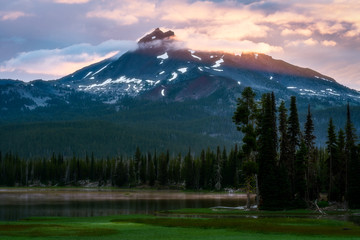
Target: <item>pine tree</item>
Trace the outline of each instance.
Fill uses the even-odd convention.
[[[339,173],[338,181],[339,187],[339,201],[343,201],[345,200],[346,180],[346,163],[345,144],[345,134],[343,130],[341,128],[338,133],[338,141],[337,139],[338,147],[338,159],[339,161],[338,166],[340,170]]]
[[[140,171],[141,165],[140,167],[141,163],[141,152],[138,146],[136,149],[136,151],[134,157],[134,166],[135,176],[135,180],[136,184],[139,184],[140,182]]]
[[[335,131],[335,125],[334,127],[332,118],[330,118],[329,123],[327,141],[327,150],[329,154],[328,160],[328,171],[329,169],[328,176],[328,201],[332,201],[336,200],[335,194],[335,182],[334,171],[336,171],[334,162],[338,160],[336,156],[337,152],[337,137]]]
[[[308,106],[308,111],[304,129],[304,142],[307,148],[306,165],[306,183],[307,181],[306,199],[307,201],[311,200],[312,201],[318,198],[319,194],[318,187],[316,170],[316,158],[314,153],[315,149],[314,144],[315,146],[315,142],[314,142],[316,138],[313,133],[314,131],[314,126],[310,109],[310,103]]]
[[[360,162],[359,151],[355,144],[356,140],[356,136],[355,131],[353,125],[351,121],[350,108],[349,103],[347,106],[347,120],[345,129],[346,139],[346,145],[345,149],[346,159],[347,171],[346,186],[347,184],[346,193],[346,198],[348,202],[350,208],[360,208],[360,173],[359,175],[360,169]]]
[[[265,94],[262,99],[262,107],[261,112],[259,115],[259,144],[258,151],[259,179],[260,203],[260,208],[262,209],[275,210],[283,208],[282,204],[279,200],[278,182],[279,182],[278,176],[277,161],[277,133],[275,109],[274,98],[269,94]]]
[[[167,154],[161,153],[159,157],[159,173],[158,178],[159,184],[164,186],[167,185],[168,181],[168,167]]]
[[[195,186],[194,180],[195,181],[194,177],[195,173],[194,169],[193,160],[192,158],[190,149],[189,148],[188,154],[185,156],[184,161],[184,170],[183,170],[185,181],[185,185],[186,189],[193,189]]]
[[[295,206],[299,208],[305,208],[306,206],[305,198],[306,190],[306,181],[305,177],[306,171],[306,166],[305,164],[308,150],[304,141],[301,141],[301,144],[299,149],[296,154],[296,157],[294,165],[294,190],[295,202]]]
[[[300,127],[299,123],[297,107],[296,102],[296,97],[292,95],[290,105],[290,114],[288,120],[287,134],[289,138],[289,150],[287,158],[288,158],[288,170],[289,176],[291,176],[290,182],[291,190],[291,195],[294,196],[294,165],[296,156],[296,152],[300,142]]]
[[[221,176],[222,168],[222,158],[220,150],[220,149],[219,145],[217,148],[217,152],[214,167],[214,186],[217,191],[219,191],[221,188],[222,174]]]
[[[243,165],[243,171],[245,172],[246,186],[246,190],[248,198],[247,203],[247,207],[250,207],[250,201],[249,197],[252,186],[253,179],[256,173],[257,172],[249,172],[249,169],[258,169],[248,167],[247,164],[254,165],[256,160],[257,142],[256,124],[256,120],[258,112],[257,105],[255,101],[255,94],[251,88],[247,86],[242,93],[242,97],[237,99],[237,108],[235,112],[234,111],[233,122],[237,125],[237,129],[244,134],[242,147],[245,157],[245,161]],[[253,163],[247,163],[251,161]]]
[[[205,153],[204,148],[201,152],[200,157],[200,175],[199,184],[200,188],[206,188],[207,182],[207,178],[206,174],[207,168],[206,164]]]
[[[279,182],[279,191],[280,197],[283,203],[284,207],[288,206],[292,200],[291,185],[291,176],[289,170],[291,167],[289,155],[289,138],[287,130],[287,124],[288,126],[287,120],[288,116],[287,115],[287,110],[285,106],[285,102],[283,100],[280,104],[278,111],[279,113],[279,133],[280,151],[279,155],[280,155],[278,164],[279,168],[279,179],[283,179],[283,181]]]
[[[155,169],[154,160],[152,158],[150,153],[148,153],[148,181],[150,186],[154,186],[156,178]]]
[[[115,184],[120,187],[125,185],[128,181],[127,167],[122,158],[122,156],[118,162],[117,162],[115,178]]]

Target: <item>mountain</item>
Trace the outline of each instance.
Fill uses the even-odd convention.
[[[235,108],[236,101],[244,87],[251,86],[257,94],[258,98],[265,92],[274,92],[278,100],[288,101],[293,94],[297,97],[301,117],[309,103],[314,111],[315,124],[322,125],[318,129],[324,130],[322,124],[327,124],[328,117],[348,102],[357,109],[360,104],[360,93],[338,83],[332,78],[310,69],[298,67],[264,54],[256,53],[247,53],[233,54],[224,52],[200,51],[185,48],[176,40],[174,32],[157,29],[140,39],[136,50],[128,52],[117,58],[110,58],[79,70],[58,80],[48,81],[37,80],[28,83],[11,80],[0,80],[0,133],[0,150],[12,150],[25,155],[38,155],[42,151],[49,155],[54,151],[72,153],[97,151],[104,155],[112,155],[120,153],[131,153],[138,146],[148,150],[161,149],[185,152],[191,146],[195,151],[208,146],[224,145],[229,147],[241,139],[230,119]],[[319,143],[323,143],[327,133],[319,133]],[[343,126],[343,120],[339,119],[339,126]],[[328,112],[329,107],[334,110]]]

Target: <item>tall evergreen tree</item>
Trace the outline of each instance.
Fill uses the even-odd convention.
[[[347,185],[346,192],[346,198],[348,202],[350,208],[360,208],[360,165],[359,148],[358,150],[355,143],[356,141],[356,136],[354,128],[351,119],[350,107],[348,103],[347,108],[347,120],[345,128],[346,140],[345,155],[346,153],[347,176],[346,181]]]
[[[139,184],[140,182],[140,177],[141,161],[141,152],[139,147],[137,147],[135,152],[134,159],[134,164],[135,178],[136,184]]]
[[[150,186],[154,186],[156,178],[155,169],[154,161],[150,153],[148,153],[148,181]]]
[[[300,142],[300,128],[298,114],[296,101],[296,97],[292,95],[290,105],[290,112],[288,120],[288,126],[287,131],[289,139],[289,150],[287,158],[288,158],[288,172],[291,177],[290,181],[291,189],[291,193],[293,197],[294,193],[294,175],[295,177],[294,165],[296,156],[296,152]]]
[[[246,177],[245,175],[246,183],[246,190],[248,198],[247,201],[247,207],[250,207],[250,193],[254,176],[256,177],[256,172],[249,172],[250,169],[254,170],[258,168],[248,167],[255,164],[256,160],[257,143],[256,122],[257,117],[258,113],[257,105],[255,101],[255,94],[251,88],[247,86],[242,93],[242,97],[237,99],[237,108],[235,112],[234,111],[233,122],[237,125],[237,129],[244,134],[242,147],[245,157],[245,161],[243,164],[243,172],[246,168]]]
[[[316,168],[315,143],[316,136],[313,134],[314,130],[314,126],[310,109],[310,103],[308,106],[308,111],[305,124],[304,131],[304,142],[307,148],[306,165],[306,183],[307,181],[306,199],[307,201],[311,200],[312,201],[318,198],[319,194],[316,170]]]
[[[343,201],[345,200],[346,180],[346,171],[347,173],[346,167],[346,163],[345,144],[345,134],[343,130],[341,128],[338,133],[338,141],[337,139],[338,146],[337,151],[338,149],[338,158],[339,162],[338,163],[339,173],[338,182],[340,191],[339,194],[339,201]]]
[[[328,200],[331,201],[337,200],[335,194],[336,196],[335,177],[335,173],[336,169],[335,168],[336,164],[335,163],[337,160],[337,137],[335,131],[335,126],[334,126],[332,118],[330,118],[329,123],[327,141],[327,150],[329,154],[328,160]]]
[[[222,157],[220,149],[220,147],[218,146],[215,160],[214,169],[214,186],[217,191],[219,191],[221,188],[222,174],[221,176],[222,170]]]
[[[279,200],[278,182],[279,182],[278,176],[277,161],[277,133],[275,109],[274,99],[271,94],[265,94],[262,98],[262,107],[261,112],[259,115],[259,146],[258,151],[259,179],[260,203],[260,208],[263,209],[274,210],[283,208],[282,204]]]
[[[289,138],[287,130],[287,124],[288,126],[287,119],[288,119],[287,112],[284,101],[281,101],[278,111],[279,113],[279,133],[280,151],[279,155],[280,155],[278,164],[279,170],[279,178],[284,180],[279,183],[279,189],[280,197],[283,202],[285,207],[289,205],[293,198],[291,190],[291,181],[292,177],[290,174],[289,169],[291,169],[290,159],[289,154],[290,153],[289,146]]]
[[[305,197],[306,193],[306,165],[305,165],[307,154],[307,148],[304,141],[302,139],[300,147],[296,154],[296,157],[294,165],[294,191],[295,203],[295,207],[299,208],[303,208],[306,207]]]
[[[310,103],[308,106],[308,111],[305,124],[304,131],[304,138],[305,144],[309,150],[314,148],[314,146],[315,142],[314,142],[316,138],[313,133],[314,131],[314,126],[312,118],[312,116],[310,108]]]
[[[185,183],[185,187],[188,189],[193,189],[195,186],[195,174],[193,160],[190,149],[189,148],[188,154],[185,156],[184,161],[183,171],[184,175]]]

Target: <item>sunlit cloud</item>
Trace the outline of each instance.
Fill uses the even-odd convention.
[[[321,42],[322,45],[327,46],[332,46],[332,47],[337,45],[338,44],[334,41],[331,41],[325,40]]]
[[[120,25],[131,25],[139,22],[143,18],[155,18],[156,14],[155,3],[150,2],[145,0],[136,1],[128,0],[124,0],[120,1],[114,1],[105,6],[101,4],[94,10],[87,13],[86,16],[89,18],[101,18],[115,21],[117,23]]]
[[[0,11],[0,20],[2,21],[6,21],[15,20],[22,17],[31,16],[30,14],[27,14],[23,12],[19,11],[14,11],[6,12]]]
[[[225,39],[213,38],[211,34],[198,32],[196,29],[190,28],[188,29],[174,29],[178,40],[182,42],[182,46],[192,49],[206,51],[223,51],[233,53],[250,52],[273,53],[277,52],[282,52],[283,50],[280,46],[273,46],[267,43],[261,42],[255,42],[248,40],[238,40],[230,38]]]
[[[298,45],[309,46],[314,46],[318,44],[318,41],[313,39],[314,38],[310,38],[303,40],[289,41],[286,46],[293,47],[300,46]]]
[[[281,31],[281,33],[282,36],[287,36],[300,35],[308,37],[312,35],[312,31],[309,29],[289,29],[287,28]]]
[[[0,72],[14,72],[18,71],[22,72],[26,72],[30,74],[42,74],[60,77],[71,73],[81,68],[113,56],[120,53],[123,53],[128,50],[134,49],[136,47],[136,43],[131,41],[120,41],[110,40],[95,46],[88,44],[79,44],[60,49],[45,49],[28,52],[23,52],[16,57],[4,62],[0,67]]]

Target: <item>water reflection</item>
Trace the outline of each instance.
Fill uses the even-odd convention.
[[[131,191],[109,190],[63,189],[59,190],[55,189],[0,189],[0,220],[16,220],[36,216],[57,216],[78,217],[101,216],[125,214],[149,214],[156,211],[186,208],[205,208],[217,206],[241,206],[245,205],[245,195],[241,194],[219,194],[213,193],[207,194],[187,193],[172,191]]]

